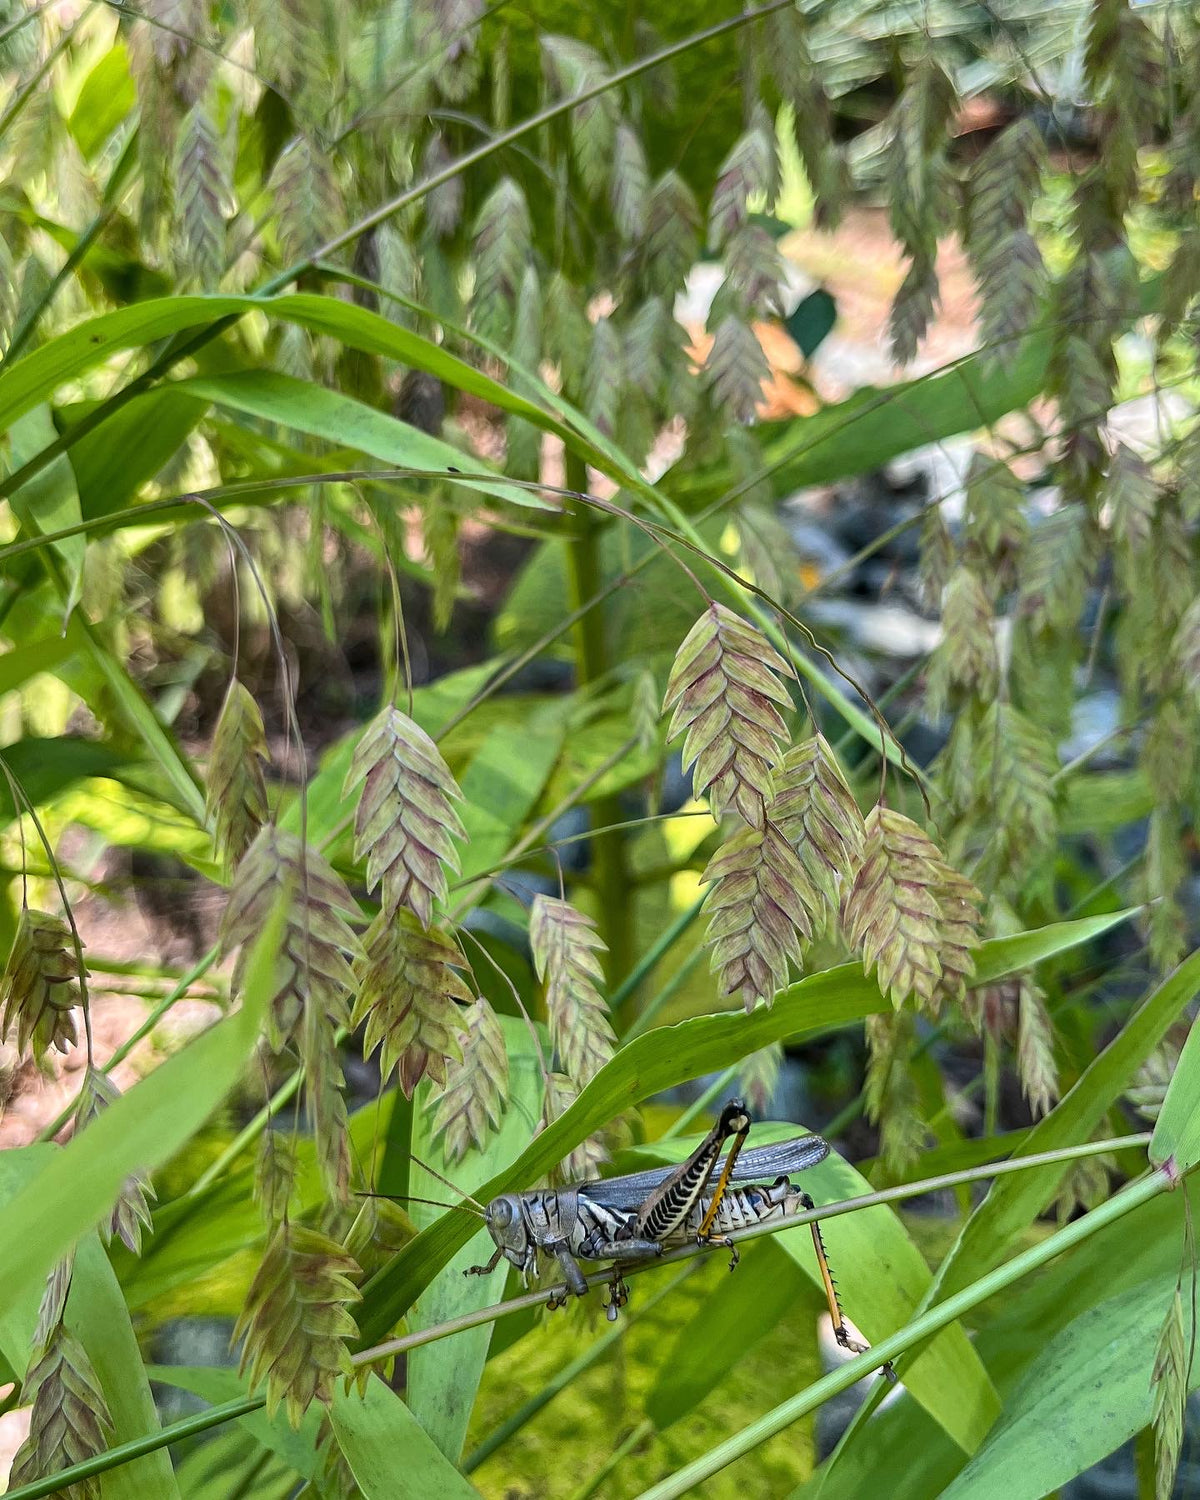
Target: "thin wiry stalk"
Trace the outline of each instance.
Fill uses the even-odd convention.
[[[1001,1174],[1148,1143],[1151,1133],[1144,1133],[1017,1158],[886,1189],[828,1205],[784,1219],[752,1225],[729,1236],[737,1243],[811,1222]],[[10,1493],[5,1500],[40,1500],[64,1485],[109,1470],[196,1434],[263,1408],[265,1395],[225,1403]],[[1048,1239],[951,1299],[965,1310],[983,1298],[974,1294],[988,1282],[987,1294],[1006,1285],[1170,1185],[1161,1168]],[[381,1344],[351,1356],[354,1367],[359,1368],[545,1302],[554,1288],[543,1288]],[[945,1316],[945,1303],[834,1372],[853,1371],[846,1385],[903,1352],[935,1329],[924,1326],[941,1316],[938,1328],[958,1315]],[[692,1245],[665,1254],[654,1266],[676,1263],[710,1251],[715,1247]],[[589,1287],[608,1283],[612,1272],[604,1271],[586,1277]],[[625,1268],[626,1277],[653,1267],[640,1265]],[[819,1396],[821,1401],[844,1387],[840,1384]]]

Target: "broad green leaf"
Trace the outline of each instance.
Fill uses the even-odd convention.
[[[237,1423],[218,1429],[183,1454],[175,1472],[183,1500],[230,1500],[233,1495],[247,1500],[295,1500],[299,1476],[273,1455],[264,1453],[263,1448]]]
[[[1194,1020],[1167,1090],[1155,1127],[1149,1149],[1149,1158],[1156,1166],[1173,1159],[1175,1169],[1182,1175],[1200,1162],[1200,1023]]]
[[[119,39],[104,50],[84,81],[67,124],[83,158],[90,160],[99,150],[118,126],[136,106],[137,98],[125,45]]]
[[[1086,1142],[1138,1070],[1200,987],[1200,950],[1186,960],[1146,1000],[1102,1053],[1090,1064],[1067,1095],[1030,1130],[1023,1144],[1026,1155]],[[1017,1238],[1051,1200],[1068,1165],[1064,1163],[1018,1172],[998,1180],[963,1228],[956,1243],[939,1270],[931,1297],[942,1300],[997,1265]]]
[[[14,1196],[0,1226],[0,1265],[4,1266],[6,1298],[20,1297],[39,1284],[72,1244],[110,1212],[127,1177],[139,1171],[151,1171],[167,1160],[189,1139],[241,1077],[259,1033],[262,1015],[272,987],[272,963],[282,929],[282,908],[275,909],[251,955],[241,1007],[156,1068],[45,1162],[40,1171]]]
[[[1113,1296],[1177,1272],[1183,1235],[1184,1210],[1178,1194],[1162,1194],[1138,1207],[1128,1218],[1109,1225],[982,1310],[984,1320],[973,1344],[1005,1401],[1051,1339],[1094,1305],[1098,1288]],[[962,1452],[904,1392],[854,1435],[853,1441],[793,1495],[794,1500],[855,1500],[858,1496],[885,1492],[897,1500],[924,1500],[943,1491],[966,1461]],[[1188,1196],[1200,1201],[1200,1183],[1192,1183]]]
[[[793,1260],[770,1241],[745,1247],[736,1273],[723,1280],[680,1331],[663,1360],[655,1384],[647,1396],[644,1409],[660,1432],[690,1412],[728,1377],[735,1364],[791,1309],[804,1281]]]
[[[807,977],[778,994],[773,1006],[750,1013],[704,1016],[646,1032],[623,1047],[582,1092],[573,1105],[534,1140],[511,1170],[472,1190],[485,1201],[501,1192],[529,1187],[594,1131],[652,1094],[728,1065],[778,1040],[813,1036],[856,1022],[885,1007],[876,985],[855,965],[844,965]],[[381,1339],[474,1231],[467,1215],[445,1216],[408,1246],[367,1287],[359,1323],[367,1343]],[[1050,929],[983,943],[977,956],[977,973],[987,981],[1083,943],[1125,917],[1117,916],[1054,924]]]
[[[144,483],[153,478],[174,455],[206,411],[206,403],[169,386],[137,396],[67,450],[78,488],[82,518],[92,519],[113,514],[129,502]],[[96,402],[59,409],[58,416],[68,435],[73,422],[92,412]],[[202,520],[206,513],[194,504],[184,512],[187,520]]]
[[[306,1478],[312,1478],[319,1468],[317,1445],[321,1420],[320,1407],[314,1404],[305,1414],[299,1430],[293,1430],[281,1411],[273,1419],[262,1409],[237,1418],[238,1424],[264,1448],[278,1455],[290,1468]],[[189,1367],[152,1365],[146,1370],[150,1380],[190,1392],[211,1405],[218,1405],[247,1397],[252,1392],[234,1367]]]
[[[78,651],[78,640],[69,627],[66,633],[58,632],[46,638],[18,646],[0,656],[0,693],[7,693],[21,686],[38,673],[50,670]]]
[[[159,1423],[129,1315],[114,1274],[96,1233],[88,1232],[78,1243],[66,1315],[67,1326],[80,1340],[91,1361],[112,1414],[114,1445],[156,1433]],[[17,1294],[6,1285],[0,1312],[0,1349],[10,1367],[23,1378],[28,1363],[42,1288],[36,1281]],[[179,1495],[165,1448],[104,1475],[102,1491],[105,1500],[138,1500],[150,1493],[168,1500]],[[52,1145],[36,1145],[0,1153],[0,1201],[6,1222],[12,1217],[10,1207],[61,1153]]]
[[[189,378],[174,385],[171,390],[211,400],[221,406],[361,451],[392,465],[442,473],[451,468],[474,474],[487,470],[487,463],[382,411],[330,389],[277,372],[256,370]],[[507,483],[498,474],[494,480],[466,478],[454,481],[464,487],[515,505],[557,511],[557,507],[534,490]]]
[[[47,739],[29,736],[3,749],[3,757],[31,801],[37,806],[47,801],[75,782],[91,777],[105,776],[128,764],[128,757],[107,744],[70,736]],[[14,815],[13,799],[6,780],[0,776],[0,820],[10,820]],[[1,673],[8,658],[0,658]]]
[[[1155,1280],[1090,1307],[1047,1345],[1005,1405],[1004,1413],[992,1434],[942,1495],[947,1500],[1039,1500],[1115,1450],[1150,1422],[1153,1402],[1151,1379],[1158,1333],[1175,1288],[1175,1276]],[[1199,1366],[1193,1370],[1192,1385],[1200,1384]]]
[[[526,725],[501,725],[492,730],[468,765],[460,781],[464,797],[462,816],[469,838],[462,852],[461,880],[466,881],[496,866],[509,853],[523,824],[542,793],[558,759],[563,741],[563,709],[558,705],[532,714]]]
[[[420,1166],[428,1161],[438,1173],[469,1191],[481,1175],[493,1176],[511,1166],[531,1137],[541,1116],[543,1087],[541,1064],[525,1021],[501,1015],[510,1070],[508,1103],[500,1130],[490,1137],[482,1152],[469,1151],[460,1163],[448,1163],[439,1143],[428,1139],[429,1111],[417,1105],[413,1122],[413,1161],[410,1170],[410,1189],[420,1197],[446,1198],[447,1188]],[[458,1464],[492,1336],[491,1323],[410,1351],[407,1362],[407,1406],[450,1463]],[[467,1267],[487,1262],[495,1248],[483,1225],[451,1261],[444,1276],[438,1279],[409,1316],[410,1330],[423,1329],[493,1303],[502,1297],[509,1264],[505,1260],[488,1276],[464,1276]],[[436,1220],[439,1211],[415,1202],[411,1210],[414,1221],[423,1227]],[[428,1087],[417,1098],[425,1104]]]
[[[364,1394],[338,1390],[329,1413],[334,1434],[366,1500],[477,1500],[479,1492],[446,1459],[408,1408],[375,1374],[370,1375]]]
[[[903,1327],[920,1304],[932,1280],[929,1267],[891,1206],[880,1205],[852,1214],[834,1216],[821,1226],[845,1313],[873,1343]],[[1000,1402],[983,1366],[959,1324],[941,1331],[904,1371],[905,1386],[966,1453],[974,1452],[1000,1412]],[[868,1194],[872,1187],[861,1174],[833,1152],[825,1161],[804,1171],[800,1185],[820,1204]],[[774,1244],[803,1270],[815,1287],[823,1286],[816,1260],[810,1226],[805,1225],[774,1235]],[[674,1140],[644,1147],[636,1156],[682,1160],[698,1142]],[[795,1126],[771,1124],[755,1128],[752,1142],[759,1144],[789,1138],[797,1132]],[[755,1314],[749,1309],[745,1314],[752,1324]]]
[[[81,521],[80,501],[71,466],[65,456],[59,455],[9,496],[9,503],[28,535],[35,536],[67,528]],[[58,439],[58,432],[48,406],[38,405],[28,410],[9,430],[11,469],[16,470]],[[86,542],[82,535],[54,542],[53,548],[61,562],[65,584],[63,591],[64,618],[69,619],[79,599]]]

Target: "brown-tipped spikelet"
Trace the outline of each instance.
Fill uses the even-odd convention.
[[[32,1363],[23,1386],[23,1397],[33,1399],[29,1434],[14,1457],[9,1479],[10,1487],[17,1488],[89,1459],[106,1450],[113,1428],[105,1398],[88,1356],[79,1341],[59,1323],[51,1333],[47,1349]],[[65,1500],[100,1500],[101,1478],[98,1474],[54,1492]]]
[[[29,1048],[35,1060],[41,1060],[52,1047],[64,1053],[77,1041],[78,1033],[72,1011],[81,1003],[77,957],[69,927],[59,916],[24,907],[21,912],[8,960],[0,980],[0,1041],[6,1041],[11,1030],[16,1029],[18,1050],[23,1056]]]
[[[551,1175],[553,1180],[566,1183],[594,1180],[599,1174],[599,1169],[609,1158],[600,1136],[594,1135],[585,1140],[562,1159]],[[578,1091],[567,1075],[552,1072],[548,1076],[541,1125],[542,1130],[560,1117],[578,1097]]]
[[[357,1336],[356,1323],[347,1308],[361,1297],[355,1284],[360,1268],[339,1243],[317,1230],[285,1221],[276,1229],[252,1283],[232,1337],[245,1339],[238,1373],[248,1372],[252,1388],[265,1379],[268,1411],[273,1415],[282,1401],[290,1423],[296,1428],[313,1399],[330,1404],[337,1377],[353,1373],[346,1341]]]
[[[1155,1500],[1169,1500],[1173,1493],[1184,1433],[1191,1358],[1188,1351],[1181,1291],[1177,1285],[1159,1334],[1151,1378],[1156,1465]]]
[[[790,695],[780,678],[793,676],[792,670],[756,629],[722,605],[713,603],[704,611],[678,650],[669,679],[663,711],[675,705],[668,735],[670,741],[686,731],[683,753],[684,770],[692,766],[696,797],[709,796],[714,816],[719,819],[731,806],[747,825],[762,827],[773,796],[772,769],[781,758],[780,742],[786,742],[788,732],[777,706],[791,707]]]
[[[142,1228],[152,1228],[150,1203],[156,1196],[148,1173],[138,1171],[126,1178],[111,1215],[100,1223],[99,1230],[106,1244],[115,1234],[133,1255],[140,1255]],[[84,1082],[77,1117],[77,1126],[82,1129],[119,1098],[119,1091],[107,1075],[89,1066]]]
[[[748,1012],[761,1000],[770,1004],[776,991],[787,983],[789,958],[800,965],[803,944],[812,938],[811,911],[820,907],[820,895],[795,851],[773,821],[762,827],[742,828],[716,851],[701,879],[711,887],[704,903],[710,918],[705,941],[713,947],[709,965],[718,975],[721,995],[739,994]]]
[[[795,850],[823,900],[810,909],[814,927],[822,927],[837,917],[843,896],[861,862],[864,834],[863,818],[839,766],[834,751],[822,735],[818,734],[788,749],[776,777],[776,797],[769,816]]]
[[[356,966],[359,988],[352,1018],[354,1027],[365,1023],[364,1052],[381,1049],[381,1068],[385,1076],[395,1067],[401,1088],[408,1099],[425,1073],[440,1085],[445,1085],[447,1061],[462,1058],[459,1034],[466,1026],[466,1013],[458,1002],[470,1005],[474,997],[459,971],[468,965],[453,936],[438,927],[424,928],[410,912],[399,909],[390,919],[382,911],[365,935],[365,953]]]
[[[56,1263],[48,1274],[39,1306],[37,1322],[33,1337],[30,1365],[36,1364],[48,1350],[55,1332],[63,1319],[74,1272],[75,1252],[73,1247],[63,1259]]]
[[[277,1051],[295,1034],[306,1005],[312,1003],[331,1023],[344,1024],[349,1020],[348,998],[354,988],[354,976],[345,955],[358,956],[361,944],[347,922],[358,910],[343,881],[317,852],[304,846],[296,836],[269,824],[262,829],[237,868],[220,928],[220,943],[224,954],[241,947],[234,973],[234,988],[240,987],[249,953],[284,891],[288,894],[287,918],[280,950],[275,960],[274,985],[266,1023],[267,1037]]]
[[[268,805],[263,766],[268,756],[262,713],[255,699],[238,679],[232,679],[217,721],[207,775],[206,808],[214,825],[217,847],[231,867],[240,860],[267,819]]]
[[[499,1128],[508,1092],[508,1061],[502,1029],[489,1004],[480,996],[466,1012],[461,1061],[451,1061],[447,1067],[445,1085],[432,1101],[435,1108],[432,1130],[433,1136],[444,1135],[443,1150],[448,1161],[459,1161],[470,1145],[482,1149],[489,1135]]]
[[[578,1089],[586,1085],[613,1056],[616,1042],[605,1003],[596,985],[605,979],[598,955],[606,946],[595,930],[595,923],[564,900],[539,895],[534,898],[530,921],[530,940],[537,977],[544,982],[551,1041],[564,1070]]]
[[[881,990],[898,1008],[910,994],[926,1007],[935,1011],[945,990],[961,998],[974,926],[968,915],[979,898],[969,883],[950,868],[926,833],[908,817],[880,805],[868,813],[863,862],[845,900],[843,919],[848,942],[861,953],[866,972],[874,971]],[[948,975],[943,971],[943,944],[950,950]],[[952,914],[949,922],[943,904],[944,896]]]
[[[446,897],[448,868],[456,873],[460,867],[453,840],[467,837],[452,801],[462,795],[434,742],[417,724],[393,706],[386,707],[368,727],[354,752],[343,795],[365,780],[355,820],[355,857],[365,858],[368,886],[373,889],[380,885],[383,911],[390,917],[402,906],[412,911],[426,928],[431,923],[433,903]]]

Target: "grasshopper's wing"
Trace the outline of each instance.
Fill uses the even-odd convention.
[[[766,1182],[803,1170],[824,1160],[831,1147],[819,1135],[805,1135],[774,1144],[744,1149],[738,1157],[730,1178],[731,1183]],[[619,1210],[630,1210],[640,1207],[652,1191],[678,1169],[672,1165],[598,1181],[589,1181],[580,1185],[579,1192],[594,1201]]]

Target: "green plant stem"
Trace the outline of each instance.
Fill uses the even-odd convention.
[[[1162,1169],[1156,1169],[1116,1194],[1112,1199],[909,1322],[903,1328],[807,1387],[705,1454],[638,1496],[636,1500],[675,1500],[694,1491],[702,1483],[882,1365],[896,1358],[1036,1269],[1171,1187],[1171,1181]]]
[[[1157,1169],[1065,1229],[913,1321],[891,1337],[840,1368],[855,1371],[846,1382],[824,1390],[830,1376],[800,1396],[823,1389],[814,1406],[931,1335],[959,1314],[1171,1185],[1164,1171]],[[1149,1131],[1134,1135],[1029,1155],[884,1189],[736,1231],[727,1238],[738,1244],[767,1234],[988,1177],[1149,1143]],[[263,1408],[265,1396],[237,1399],[113,1449],[8,1493],[4,1500],[34,1500],[217,1425]],[[549,1286],[381,1343],[351,1357],[357,1369],[544,1303],[550,1295],[566,1292],[565,1288]],[[685,1261],[726,1247],[692,1244],[668,1252],[653,1263],[624,1267],[625,1278],[659,1267]],[[612,1274],[608,1269],[585,1277],[588,1288],[610,1283]]]
[[[588,1500],[599,1491],[602,1485],[623,1459],[648,1437],[654,1433],[653,1423],[648,1419],[644,1419],[627,1436],[584,1483],[573,1492],[569,1500]]]
[[[668,1129],[664,1131],[660,1139],[664,1140],[676,1138],[728,1087],[737,1076],[739,1065],[734,1064],[721,1073],[697,1099],[681,1113]]]
[[[683,985],[705,955],[705,949],[697,947],[660,991],[648,1002],[645,1008],[635,1019],[622,1039],[627,1042],[650,1028],[667,1002]]]
[[[572,609],[580,615],[575,628],[576,688],[582,690],[597,686],[609,676],[605,612],[600,608],[583,609],[602,587],[600,548],[601,523],[589,507],[581,506],[576,510],[577,535],[565,543],[569,599]],[[630,889],[623,834],[615,830],[597,835],[590,846],[599,908],[597,914],[598,930],[608,949],[607,974],[610,985],[618,985],[632,969],[632,924],[627,906]],[[587,465],[572,451],[565,452],[566,486],[579,492],[587,491]],[[623,819],[619,796],[609,795],[594,802],[594,820],[599,825],[615,824]]]
[[[618,1031],[623,1031],[622,1021],[631,1022],[633,1017],[626,1018],[627,1002],[631,1000],[642,982],[700,914],[705,897],[701,896],[674,920],[638,961],[612,993],[610,1006],[617,1019]]]
[[[665,1298],[671,1295],[698,1267],[699,1262],[691,1262],[641,1306],[624,1317],[571,1362],[552,1377],[545,1385],[483,1439],[461,1464],[462,1472],[470,1474],[537,1415],[561,1392],[600,1361],[612,1346],[625,1335],[634,1324],[643,1319]]]

